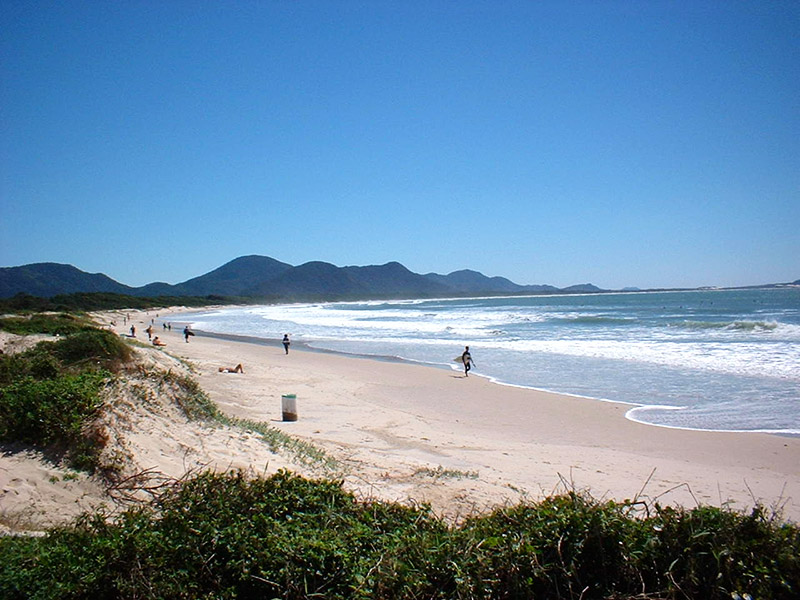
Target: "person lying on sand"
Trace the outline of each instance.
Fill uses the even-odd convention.
[[[160,340],[161,339],[157,336],[153,339],[152,343],[153,345],[158,346],[166,346],[167,344]]]
[[[244,373],[243,368],[241,363],[236,365],[237,366],[232,368],[226,367],[219,367],[219,372],[224,373]]]

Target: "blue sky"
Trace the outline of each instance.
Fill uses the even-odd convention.
[[[397,260],[420,274],[470,268],[523,283],[572,284],[590,282],[606,288],[754,284],[798,279],[800,272],[800,8],[799,2],[679,2],[344,1],[308,2],[7,2],[0,7],[0,266],[49,261],[66,263],[134,285],[189,280],[241,255],[262,254],[293,264],[319,259],[342,266],[376,264]]]

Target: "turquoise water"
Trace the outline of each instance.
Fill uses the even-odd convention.
[[[475,373],[501,383],[630,403],[629,419],[661,426],[715,430],[754,430],[800,434],[800,288],[605,294],[343,303],[328,303],[241,307],[186,315],[198,330],[276,339],[288,332],[295,341],[331,351],[386,357],[456,368],[453,359],[469,344],[477,366]]]

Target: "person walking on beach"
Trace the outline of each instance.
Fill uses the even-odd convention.
[[[146,332],[148,335],[148,340],[151,340],[153,331],[152,325],[149,325],[146,330]]]
[[[288,356],[289,350],[290,342],[288,334],[285,334],[282,341],[283,347],[284,345],[285,352]]]
[[[474,364],[471,354],[469,350],[469,346],[465,346],[465,350],[462,354],[461,358],[464,366],[465,377],[468,377],[468,373],[471,369]]]
[[[189,343],[189,337],[194,335],[194,333],[190,330],[188,325],[184,328],[183,332],[185,339],[186,343]]]
[[[135,327],[133,324],[130,328],[131,337],[135,337]]]

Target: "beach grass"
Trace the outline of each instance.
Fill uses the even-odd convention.
[[[476,471],[466,471],[455,469],[450,469],[446,468],[439,464],[436,468],[422,467],[415,470],[414,475],[419,475],[432,478],[437,480],[442,478],[451,479],[477,479],[480,474]]]
[[[188,375],[175,373],[171,371],[156,370],[149,373],[149,377],[161,386],[168,384],[176,386],[182,392],[173,396],[188,419],[211,421],[226,426],[257,433],[273,452],[286,453],[304,465],[321,468],[328,473],[341,471],[341,464],[320,448],[306,441],[293,437],[266,423],[249,419],[243,419],[223,413],[200,386],[195,379]]]
[[[229,416],[219,412],[216,418],[222,424],[258,433],[269,446],[271,450],[278,453],[283,452],[287,453],[302,464],[313,467],[321,468],[327,473],[341,472],[342,466],[338,461],[323,450],[315,445],[287,434],[282,431],[263,422]]]

